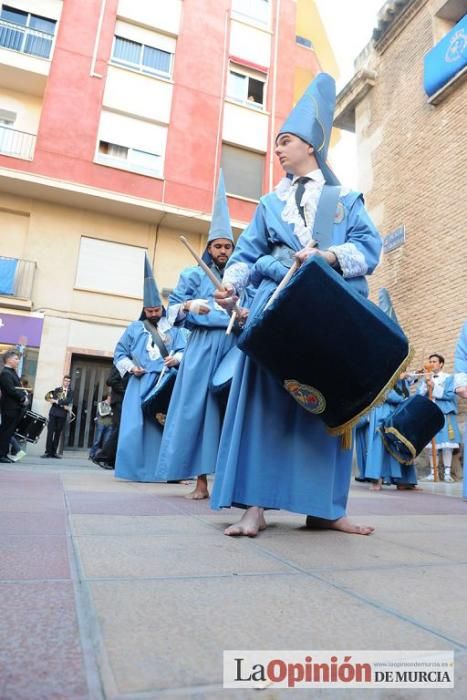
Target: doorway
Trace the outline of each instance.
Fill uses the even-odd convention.
[[[88,450],[92,445],[94,437],[95,421],[98,402],[102,400],[106,393],[107,389],[105,381],[109,374],[112,366],[112,361],[108,359],[94,358],[87,356],[72,355],[71,370],[73,397],[73,409],[74,419],[66,425],[64,441],[65,449],[78,450]]]

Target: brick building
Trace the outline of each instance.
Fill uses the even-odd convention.
[[[45,413],[44,393],[59,383],[64,372],[72,372],[76,398],[76,420],[67,438],[69,447],[86,447],[92,438],[92,419],[117,340],[126,324],[139,316],[141,306],[143,257],[147,249],[163,294],[176,284],[180,270],[193,262],[177,238],[182,232],[200,252],[205,244],[219,168],[223,167],[233,227],[238,235],[251,217],[260,194],[269,190],[281,174],[273,156],[274,135],[296,99],[321,67],[337,74],[334,58],[313,0],[59,0],[9,0],[0,4],[0,350],[14,343],[27,346],[23,371],[35,389],[34,410]]]
[[[461,0],[390,0],[381,8],[372,40],[355,62],[355,75],[338,96],[335,126],[356,132],[360,184],[373,219],[386,239],[382,263],[371,279],[372,298],[377,299],[377,288],[388,287],[399,319],[415,349],[414,366],[419,366],[427,352],[437,351],[446,356],[446,370],[452,370],[454,349],[463,322],[467,317],[467,127],[466,99],[467,29],[465,25],[465,3]],[[435,66],[436,86],[427,92],[423,89],[430,83],[429,65]],[[443,61],[450,47],[456,51],[457,63]]]

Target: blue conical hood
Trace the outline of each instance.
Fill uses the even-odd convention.
[[[225,190],[224,179],[222,169],[220,169],[219,176],[211,223],[208,236],[208,243],[219,238],[224,238],[234,242],[229,213]]]
[[[289,133],[297,136],[314,147],[314,155],[327,183],[333,185],[340,184],[338,180],[326,162],[333,121],[336,98],[336,88],[334,79],[328,73],[320,73],[310,84],[285,121],[278,134]]]
[[[144,307],[155,307],[162,306],[162,303],[158,288],[154,278],[151,266],[147,253],[145,253],[144,270],[144,281],[143,304]]]

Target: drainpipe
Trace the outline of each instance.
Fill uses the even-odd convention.
[[[90,77],[100,78],[101,80],[104,76],[102,74],[96,73],[95,68],[96,68],[98,48],[100,41],[102,29],[103,21],[105,13],[106,4],[106,0],[101,0],[100,12],[97,26],[93,52],[91,63]]]

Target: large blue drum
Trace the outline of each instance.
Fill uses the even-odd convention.
[[[426,397],[417,395],[401,403],[398,407],[385,421],[380,431],[386,449],[400,464],[411,464],[421,451],[444,426],[445,416],[437,405]]]
[[[159,427],[164,426],[177,373],[177,368],[168,368],[162,377],[142,401],[142,411],[145,416],[155,422]]]
[[[263,311],[252,313],[239,340],[239,347],[265,369],[269,371],[304,409],[319,416],[333,435],[347,434],[363,414],[384,397],[385,392],[393,386],[410,359],[408,339],[400,328],[381,309],[358,293],[334,270],[318,256],[314,256],[301,266],[270,306]]]

